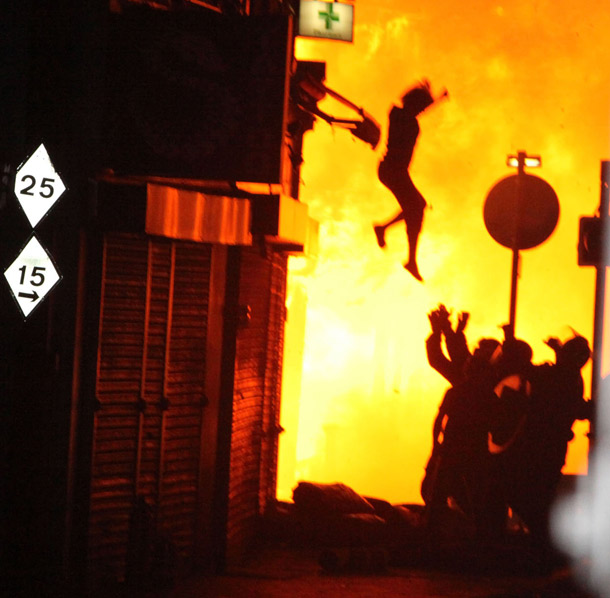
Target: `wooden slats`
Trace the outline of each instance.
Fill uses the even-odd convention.
[[[100,407],[95,417],[91,491],[89,560],[93,577],[124,577],[129,554],[130,520],[137,498],[144,498],[152,510],[154,533],[169,539],[186,562],[192,557],[199,500],[202,421],[205,411],[205,375],[211,250],[210,246],[123,234],[106,236],[102,290],[96,395]],[[239,330],[236,349],[227,540],[229,549],[240,548],[255,534],[258,517],[270,495],[274,495],[277,436],[273,432],[278,422],[286,265],[286,258],[275,254],[265,256],[255,249],[243,249],[239,303],[252,307],[250,326]]]
[[[124,234],[106,236],[98,358],[97,398],[101,406],[96,415],[92,469],[89,555],[92,577],[123,578],[128,557],[130,519],[137,495],[143,497],[151,507],[155,518],[153,534],[162,534],[173,542],[184,558],[189,559],[194,542],[203,405],[207,319],[211,251],[209,246],[180,243]]]

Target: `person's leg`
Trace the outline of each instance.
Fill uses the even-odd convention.
[[[374,225],[374,231],[376,236],[377,242],[380,248],[384,248],[386,244],[385,239],[385,232],[387,228],[400,221],[404,219],[404,215],[401,209],[394,217],[382,224]]]
[[[418,196],[413,204],[408,211],[403,208],[403,212],[406,225],[407,240],[409,249],[409,255],[408,260],[404,265],[405,269],[411,273],[418,281],[423,281],[418,269],[417,260],[417,250],[420,233],[422,228],[424,212],[426,203],[423,197],[416,191]]]
[[[398,200],[398,194],[400,194],[400,188],[403,182],[401,175],[402,169],[391,163],[384,160],[378,164],[378,179]],[[384,248],[386,244],[385,239],[385,232],[387,228],[405,218],[401,210],[383,224],[374,224],[373,226],[377,242],[380,248]]]
[[[403,266],[419,281],[423,280],[419,272],[416,259],[418,241],[422,226],[424,210],[427,204],[425,200],[413,183],[407,169],[392,167],[388,162],[381,162],[378,169],[379,180],[393,193],[402,210],[384,224],[373,226],[378,245],[383,248],[385,244],[385,232],[388,227],[404,219],[406,224],[407,242],[409,250],[409,259]]]

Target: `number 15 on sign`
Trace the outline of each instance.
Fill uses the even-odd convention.
[[[4,275],[10,287],[12,295],[26,319],[58,282],[61,278],[51,258],[35,236],[33,235],[14,261],[5,271]]]

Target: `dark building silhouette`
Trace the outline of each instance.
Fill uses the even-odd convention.
[[[17,3],[7,9],[3,24],[0,161],[4,174],[0,207],[0,252],[4,272],[33,232],[53,258],[63,279],[27,318],[22,317],[6,283],[0,292],[2,325],[0,447],[2,576],[8,588],[49,583],[97,584],[116,581],[157,582],[194,569],[214,571],[239,558],[255,541],[260,516],[275,494],[287,263],[288,254],[304,252],[316,226],[297,197],[302,137],[311,125],[291,102],[290,81],[294,73],[292,7],[286,1],[165,2]],[[16,169],[42,142],[68,190],[33,231],[11,191]]]

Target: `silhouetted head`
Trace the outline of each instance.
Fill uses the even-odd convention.
[[[491,338],[484,338],[479,341],[477,348],[473,351],[472,355],[467,361],[465,367],[465,373],[467,377],[477,376],[485,373],[491,371],[493,365],[498,355],[501,351],[501,346],[499,341]]]
[[[474,350],[473,355],[475,357],[481,359],[489,363],[499,354],[501,345],[499,341],[495,339],[491,338],[482,338],[479,342],[477,348]]]
[[[429,82],[425,80],[420,84],[407,91],[402,97],[403,107],[407,110],[415,115],[419,114],[434,102],[431,92]]]
[[[528,343],[520,339],[509,338],[504,341],[502,348],[501,366],[503,371],[507,373],[521,373],[525,371],[531,363],[533,353],[532,349]]]
[[[591,355],[591,351],[587,340],[581,336],[576,336],[565,342],[559,352],[557,358],[558,363],[576,366],[580,369],[586,364]]]

